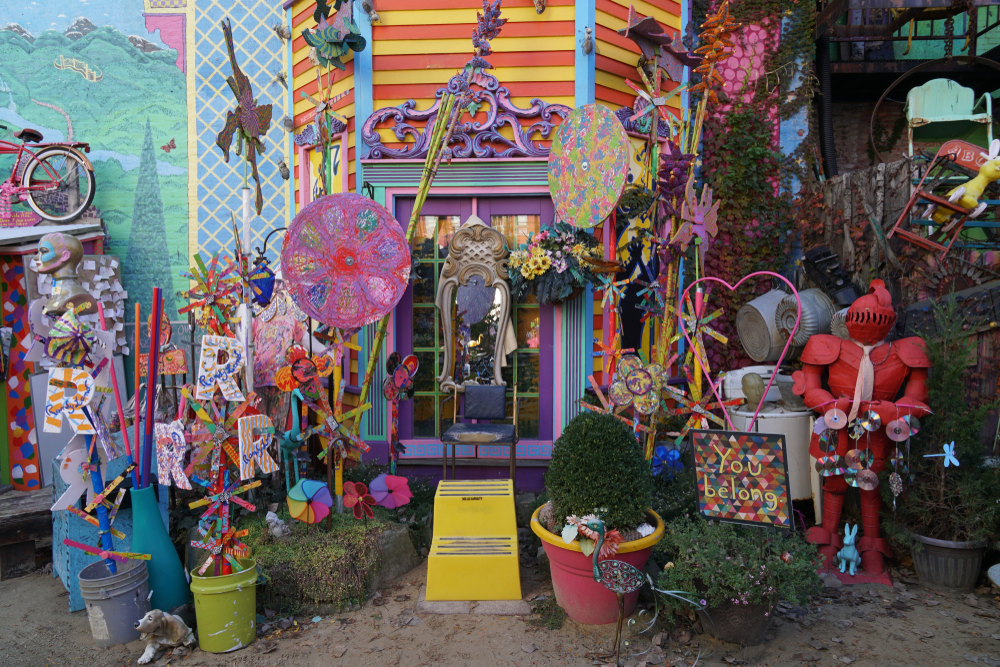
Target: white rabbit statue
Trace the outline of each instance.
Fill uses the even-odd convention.
[[[854,526],[853,531],[850,524],[845,525],[844,546],[837,554],[839,565],[839,572],[844,573],[849,563],[850,567],[849,576],[855,576],[857,566],[861,561],[861,557],[855,546],[856,537],[858,525]]]

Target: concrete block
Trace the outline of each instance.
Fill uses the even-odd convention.
[[[426,586],[421,586],[418,599],[417,609],[422,612],[442,615],[461,614],[469,614],[471,610],[471,603],[467,601],[426,601]]]
[[[530,605],[525,600],[494,600],[492,601],[479,601],[473,610],[473,614],[480,615],[521,616],[531,615]]]

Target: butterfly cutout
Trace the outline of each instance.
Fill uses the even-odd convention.
[[[943,454],[932,454],[924,455],[925,458],[940,457],[944,457],[944,467],[949,467],[953,465],[958,468],[961,465],[955,455],[955,443],[953,440],[951,443],[943,445]]]
[[[168,155],[171,150],[176,148],[175,138],[172,138],[166,145],[162,145],[160,149],[164,150]]]

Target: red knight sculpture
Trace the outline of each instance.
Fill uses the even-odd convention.
[[[895,324],[896,316],[889,293],[881,280],[873,280],[867,295],[857,299],[847,312],[846,326],[851,338],[847,341],[831,335],[814,335],[808,341],[801,356],[804,368],[794,374],[794,393],[803,396],[806,405],[823,415],[835,408],[847,416],[847,424],[870,410],[878,414],[882,424],[879,429],[854,440],[849,436],[850,427],[838,429],[836,453],[842,461],[849,450],[870,448],[873,458],[869,469],[876,473],[882,470],[896,444],[886,434],[885,425],[908,415],[918,418],[928,414],[926,382],[930,365],[922,340],[912,337],[886,343],[885,339]],[[838,531],[841,512],[848,483],[842,474],[827,477],[824,486],[822,525],[808,529],[807,540],[819,545],[828,566],[836,564],[836,554],[843,543]],[[860,491],[864,534],[857,544],[865,571],[873,576],[884,572],[883,555],[892,556],[887,542],[880,534],[881,493],[876,489]],[[817,458],[832,454],[820,450],[818,436],[814,434],[810,448],[810,454]],[[829,372],[824,386],[824,371]]]

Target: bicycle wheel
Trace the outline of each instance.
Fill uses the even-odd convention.
[[[25,198],[31,209],[45,220],[58,223],[67,223],[79,217],[92,203],[95,195],[95,178],[92,170],[88,168],[88,163],[78,151],[65,147],[54,146],[41,151],[28,163],[21,180],[21,186],[36,188],[26,193]]]

